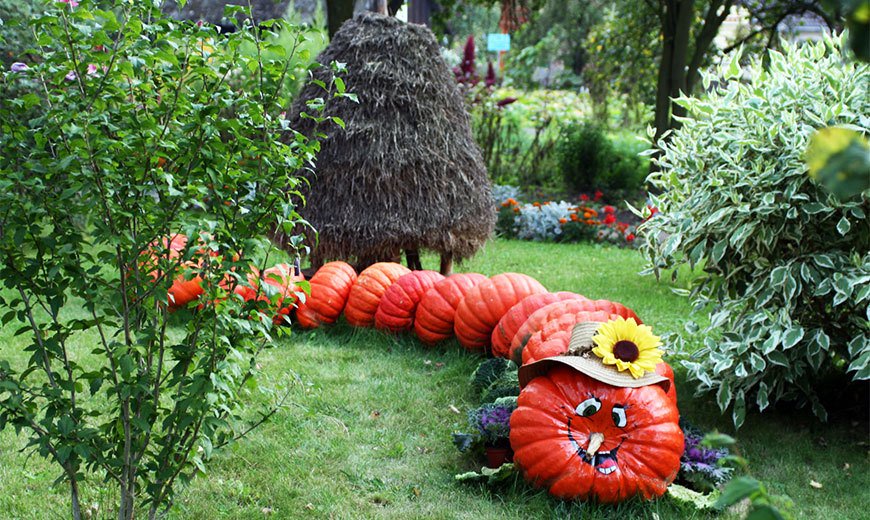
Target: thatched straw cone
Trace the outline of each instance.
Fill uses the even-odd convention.
[[[414,252],[425,249],[441,253],[442,262],[470,257],[481,247],[494,230],[495,210],[491,200],[491,187],[479,150],[472,138],[469,117],[451,71],[443,60],[435,38],[428,28],[372,13],[361,13],[344,24],[317,60],[324,65],[336,61],[346,63],[348,71],[342,76],[350,91],[358,95],[359,105],[346,98],[334,98],[312,83],[305,86],[289,112],[292,128],[310,136],[314,123],[298,115],[305,110],[304,100],[320,97],[327,99],[326,114],[344,119],[346,131],[330,123],[317,128],[328,135],[319,155],[302,214],[320,234],[312,255],[313,265],[328,260],[347,260],[364,266],[377,261],[395,260],[403,250]],[[313,76],[329,84],[332,72],[323,66]]]

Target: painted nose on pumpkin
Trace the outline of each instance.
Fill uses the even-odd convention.
[[[597,452],[601,446],[604,441],[604,434],[597,432],[590,433],[588,446],[586,449],[586,454],[587,458],[591,460]]]

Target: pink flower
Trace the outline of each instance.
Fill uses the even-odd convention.
[[[517,98],[513,97],[507,97],[497,102],[497,107],[499,108],[503,108],[503,107],[511,104],[517,101]]]
[[[96,64],[89,64],[87,68],[87,75],[94,75],[96,74],[98,69]]]
[[[24,63],[20,62],[16,62],[11,65],[10,70],[15,73],[19,73],[27,71],[29,67]]]
[[[56,0],[60,3],[68,4],[73,8],[77,7],[79,4],[79,2],[75,0]]]
[[[77,74],[76,71],[73,70],[69,72],[68,73],[65,77],[66,80],[68,81],[72,81],[76,79],[77,78]]]

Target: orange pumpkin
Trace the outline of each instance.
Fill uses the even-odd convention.
[[[350,291],[347,304],[344,311],[346,319],[351,325],[361,327],[372,327],[374,323],[374,317],[381,299],[388,288],[402,276],[409,273],[409,269],[400,264],[391,262],[382,262],[371,265],[360,274]]]
[[[357,278],[356,272],[349,264],[339,261],[325,263],[310,279],[310,296],[298,306],[296,315],[297,321],[304,328],[316,328],[323,324],[332,324],[338,319],[345,307],[351,289]]]
[[[547,292],[545,287],[532,277],[517,273],[505,273],[496,275],[472,288],[461,301],[456,311],[454,330],[459,341],[467,350],[480,351],[489,346],[492,333],[502,316],[513,306],[524,298],[532,294]]]
[[[414,322],[414,331],[418,338],[425,344],[430,346],[451,337],[454,332],[454,321],[456,309],[462,299],[473,287],[487,279],[484,275],[476,273],[456,273],[438,282],[424,294],[416,310]]]
[[[551,494],[562,499],[595,500],[605,503],[615,503],[637,496],[647,499],[661,496],[677,475],[684,446],[683,434],[678,424],[678,410],[659,384],[633,388],[614,387],[591,378],[566,366],[555,366],[545,375],[534,378],[521,390],[517,407],[510,419],[510,442],[514,452],[514,461],[528,480],[538,486],[548,488]]]
[[[547,305],[531,313],[512,338],[510,346],[510,357],[517,365],[522,365],[522,353],[526,343],[534,332],[540,329],[543,322],[563,314],[600,311],[628,318],[634,318],[639,324],[643,323],[632,310],[621,304],[607,300],[591,300],[569,299]]]
[[[510,357],[510,344],[517,331],[533,312],[549,304],[568,299],[587,300],[584,296],[570,292],[558,292],[556,293],[539,293],[528,296],[509,309],[507,313],[500,319],[492,334],[491,341],[493,355],[499,357]]]
[[[256,298],[263,301],[271,300],[260,287],[260,280],[277,289],[277,313],[273,318],[274,324],[282,324],[287,322],[286,317],[290,314],[298,299],[296,292],[298,291],[297,282],[305,280],[301,272],[297,273],[295,267],[290,264],[282,263],[267,269],[260,273],[256,267],[251,266],[251,272],[248,276],[248,282],[250,286],[237,286],[234,291],[247,301]]]
[[[387,290],[381,299],[375,315],[375,325],[376,329],[398,332],[411,330],[418,305],[424,294],[438,282],[446,278],[438,272],[425,270],[420,270],[409,273],[401,277],[391,286]]]

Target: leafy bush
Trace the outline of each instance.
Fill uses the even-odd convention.
[[[715,391],[722,411],[731,406],[735,425],[743,423],[747,405],[754,402],[761,411],[779,399],[809,403],[820,418],[827,417],[813,384],[825,376],[847,373],[855,380],[870,380],[870,308],[870,235],[867,231],[868,192],[843,203],[810,178],[803,154],[814,129],[830,125],[847,125],[866,134],[870,100],[866,93],[870,67],[842,60],[842,41],[827,39],[820,43],[784,47],[783,53],[769,52],[769,68],[757,57],[743,71],[736,55],[717,74],[704,74],[706,97],[679,99],[690,115],[681,128],[661,143],[660,172],[651,179],[662,195],[651,200],[663,213],[642,226],[652,273],[686,264],[704,268],[690,293],[699,311],[713,305],[708,327],[689,322],[680,342],[684,349],[701,336],[704,344],[685,365],[701,391]],[[713,80],[721,82],[710,91]]]
[[[33,0],[0,0],[0,64],[5,68],[13,63],[22,59],[20,54],[33,45],[33,35],[27,21],[33,13]]]
[[[263,235],[277,226],[289,231],[302,221],[294,209],[300,204],[298,171],[313,161],[320,144],[290,131],[281,113],[288,102],[286,76],[295,73],[287,56],[260,40],[275,28],[264,22],[254,27],[245,8],[228,8],[229,14],[240,13],[247,19],[234,34],[220,35],[212,28],[165,18],[155,3],[118,0],[101,11],[90,0],[50,2],[34,25],[42,54],[0,76],[0,278],[7,289],[0,296],[2,323],[32,337],[25,359],[0,360],[0,428],[10,426],[27,436],[29,449],[57,463],[70,490],[72,517],[81,518],[79,485],[105,483],[116,488],[113,516],[123,519],[160,517],[172,504],[174,489],[200,470],[213,451],[243,435],[275,410],[244,410],[240,401],[257,387],[258,355],[272,343],[275,296],[244,302],[232,294],[253,261],[265,268],[270,250]],[[176,279],[198,275],[204,294],[191,307],[169,312],[167,291]],[[175,232],[197,237],[176,253],[166,244]],[[321,122],[319,102],[309,103],[311,115]]]
[[[603,128],[592,122],[587,121],[582,123],[569,126],[565,129],[556,146],[556,153],[561,174],[566,187],[574,193],[590,192],[596,189],[619,190],[637,190],[642,185],[647,172],[646,161],[637,155],[639,150],[622,144],[615,146],[605,133]]]

